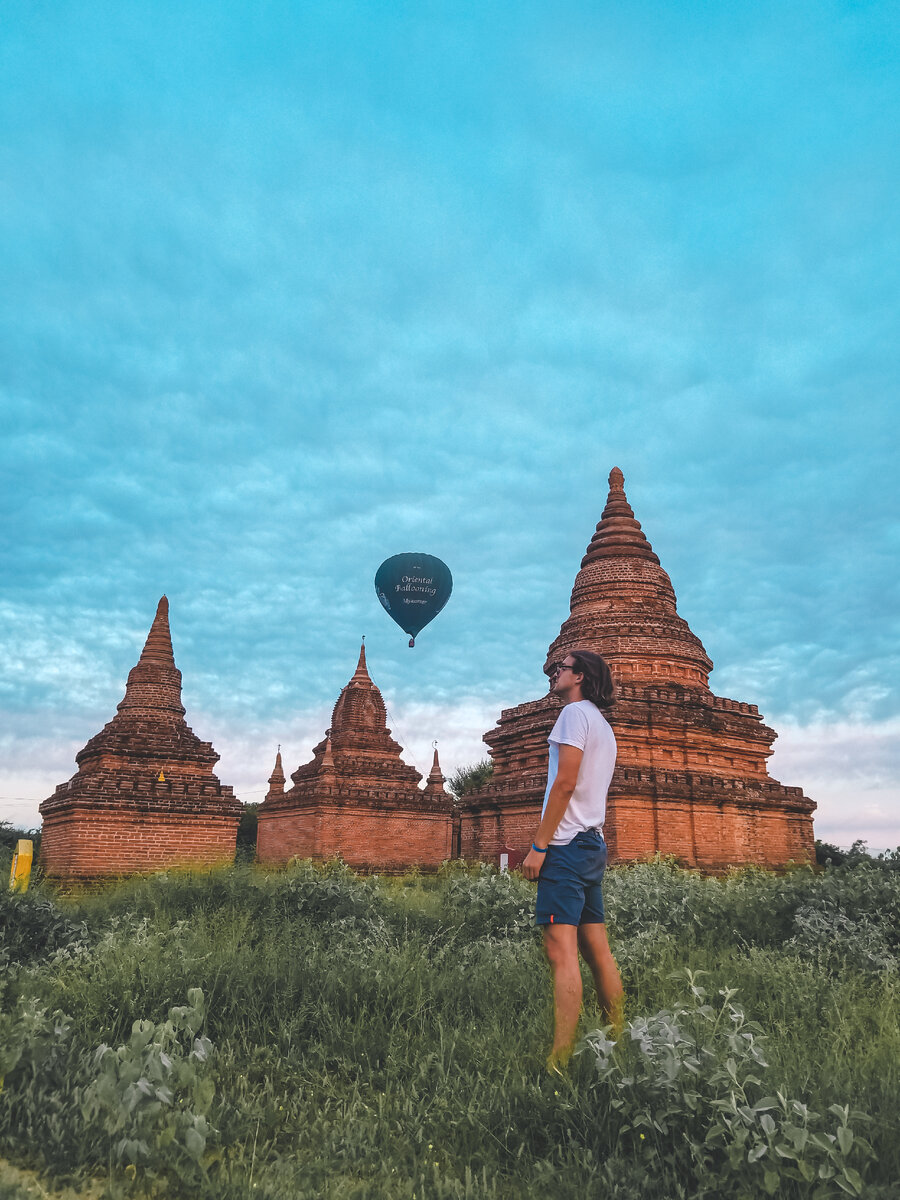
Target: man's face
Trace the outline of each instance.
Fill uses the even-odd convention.
[[[574,671],[572,656],[568,654],[561,663],[555,664],[550,673],[549,680],[549,687],[550,693],[564,699],[573,691],[578,689],[583,679],[583,673]]]

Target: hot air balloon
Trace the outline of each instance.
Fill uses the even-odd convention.
[[[452,578],[450,570],[442,560],[428,554],[405,553],[392,556],[382,563],[375,574],[375,587],[378,598],[390,616],[410,637],[409,646],[414,647],[416,636],[444,607],[452,591]]]

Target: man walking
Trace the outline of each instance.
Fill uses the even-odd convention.
[[[608,667],[602,656],[580,649],[569,654],[550,671],[550,690],[564,705],[549,737],[548,780],[540,824],[522,869],[527,879],[538,880],[536,922],[543,927],[544,945],[553,976],[555,1030],[548,1066],[556,1071],[569,1060],[574,1048],[582,1000],[582,982],[578,958],[579,950],[590,968],[605,1018],[617,1033],[622,1028],[624,995],[620,975],[608,944],[601,884],[607,861],[607,847],[602,833],[607,793],[615,764],[616,746],[613,732],[600,710],[613,704],[613,685]]]

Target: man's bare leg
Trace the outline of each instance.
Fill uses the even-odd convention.
[[[578,957],[578,931],[574,925],[553,924],[543,926],[545,951],[553,974],[554,996],[554,1039],[548,1062],[550,1066],[564,1065],[571,1056],[576,1040],[578,1021],[581,1009],[583,988]]]
[[[577,930],[577,944],[591,971],[597,992],[598,1000],[606,1020],[611,1025],[615,1035],[621,1034],[624,1024],[624,991],[620,975],[608,942],[605,924],[592,923],[579,926]]]

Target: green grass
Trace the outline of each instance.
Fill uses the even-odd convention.
[[[0,935],[14,953],[2,998],[0,1054],[27,1043],[0,1096],[0,1153],[18,1165],[41,1168],[60,1182],[104,1178],[112,1194],[292,1198],[533,1197],[754,1197],[769,1194],[764,1168],[778,1171],[778,1196],[894,1196],[900,1173],[900,989],[894,952],[900,953],[900,875],[871,869],[772,876],[757,871],[712,881],[659,864],[612,870],[607,887],[611,934],[625,981],[632,1032],[607,1062],[586,1044],[565,1081],[549,1077],[542,1066],[551,1033],[550,979],[530,917],[532,887],[519,877],[450,868],[439,877],[363,881],[341,867],[301,867],[270,875],[242,867],[205,876],[179,875],[141,881],[60,905],[32,896],[0,904]],[[194,1162],[150,1138],[146,1154],[116,1162],[121,1132],[85,1113],[84,1096],[99,1074],[93,1049],[127,1044],[135,1020],[162,1023],[193,987],[202,989],[212,1060],[191,1066],[189,1039],[183,1041],[184,1074],[210,1079],[216,1088],[206,1114],[215,1130]],[[792,1160],[778,1157],[774,1144],[801,1119],[779,1116],[771,1146],[749,1166],[719,1129],[727,1097],[738,1087],[755,1103],[778,1092],[819,1114],[809,1126],[825,1146],[804,1151],[816,1171],[815,1180],[791,1179]],[[600,1025],[588,988],[584,1032]],[[71,1032],[51,1034],[54,1011],[67,1014]],[[846,1153],[833,1150],[839,1126],[855,1141]],[[762,1116],[751,1112],[752,1136],[764,1140]],[[869,1117],[828,1114],[835,1103]],[[161,1131],[171,1112],[147,1117]],[[707,996],[692,997],[688,971]],[[673,1029],[686,1035],[673,1051]],[[728,1005],[717,993],[737,989]],[[730,1060],[738,1083],[725,1079]]]

